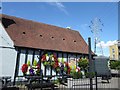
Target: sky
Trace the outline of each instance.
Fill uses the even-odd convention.
[[[118,6],[117,2],[15,2],[3,2],[2,5],[2,13],[9,15],[18,17],[35,21],[53,25],[65,28],[68,27],[69,27],[73,30],[79,31],[79,32],[87,43],[88,41],[88,37],[91,37],[91,44],[93,52],[94,50],[94,35],[91,31],[91,28],[88,27],[94,24],[91,23],[91,20],[93,23],[96,17],[99,21],[99,18],[101,22],[99,22],[98,23],[99,29],[102,29],[102,31],[99,30],[98,34],[96,35],[98,36],[100,41],[101,41],[101,46],[98,42],[96,52],[99,56],[101,54],[101,50],[104,52],[102,53],[106,56],[109,56],[109,51],[108,46],[113,44],[114,42],[115,44],[117,39],[118,41]],[[102,49],[99,47],[102,46]]]

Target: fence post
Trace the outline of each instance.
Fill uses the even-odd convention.
[[[91,51],[91,38],[89,36],[88,40],[88,44],[89,48],[88,47],[89,51],[88,49],[89,53],[89,67],[90,79],[90,90],[93,90],[93,86],[92,77],[91,72],[92,74],[92,64]]]
[[[95,78],[96,90],[98,90],[97,81],[97,72],[95,72]]]

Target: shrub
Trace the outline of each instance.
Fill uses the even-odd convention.
[[[82,77],[82,73],[81,72],[71,71],[70,75],[75,79],[83,78]]]
[[[120,70],[120,65],[115,68],[118,70]]]
[[[110,68],[113,69],[120,70],[120,61],[110,61]]]
[[[91,78],[95,77],[95,73],[93,72],[88,72],[86,73],[85,74],[86,78],[88,78],[93,77]]]
[[[88,61],[86,58],[82,58],[78,61],[78,65],[81,69],[86,70],[88,67],[89,62]]]

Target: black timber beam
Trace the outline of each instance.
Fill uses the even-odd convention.
[[[26,49],[25,58],[25,64],[27,64],[28,54],[28,49]]]
[[[19,68],[20,56],[21,50],[22,49],[18,48],[17,52],[16,65],[15,69],[14,78],[13,85],[15,85],[16,81],[16,77],[18,76]]]

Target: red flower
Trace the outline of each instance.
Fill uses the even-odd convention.
[[[69,65],[66,61],[65,63],[65,66],[68,67],[69,67]]]
[[[55,68],[59,67],[59,64],[55,62],[56,63],[52,66]]]
[[[58,60],[55,54],[53,54],[54,61],[57,62],[58,62]]]
[[[55,62],[58,63],[58,59],[56,57]]]
[[[41,60],[42,62],[46,61],[46,57],[47,56],[43,55]]]
[[[23,64],[22,68],[21,69],[23,73],[26,73],[28,69],[28,65],[27,64]]]
[[[40,69],[40,65],[38,63],[37,65],[37,69]]]
[[[80,72],[80,68],[78,66],[76,69],[76,72]]]
[[[70,74],[71,69],[69,67],[68,70],[68,74]]]

